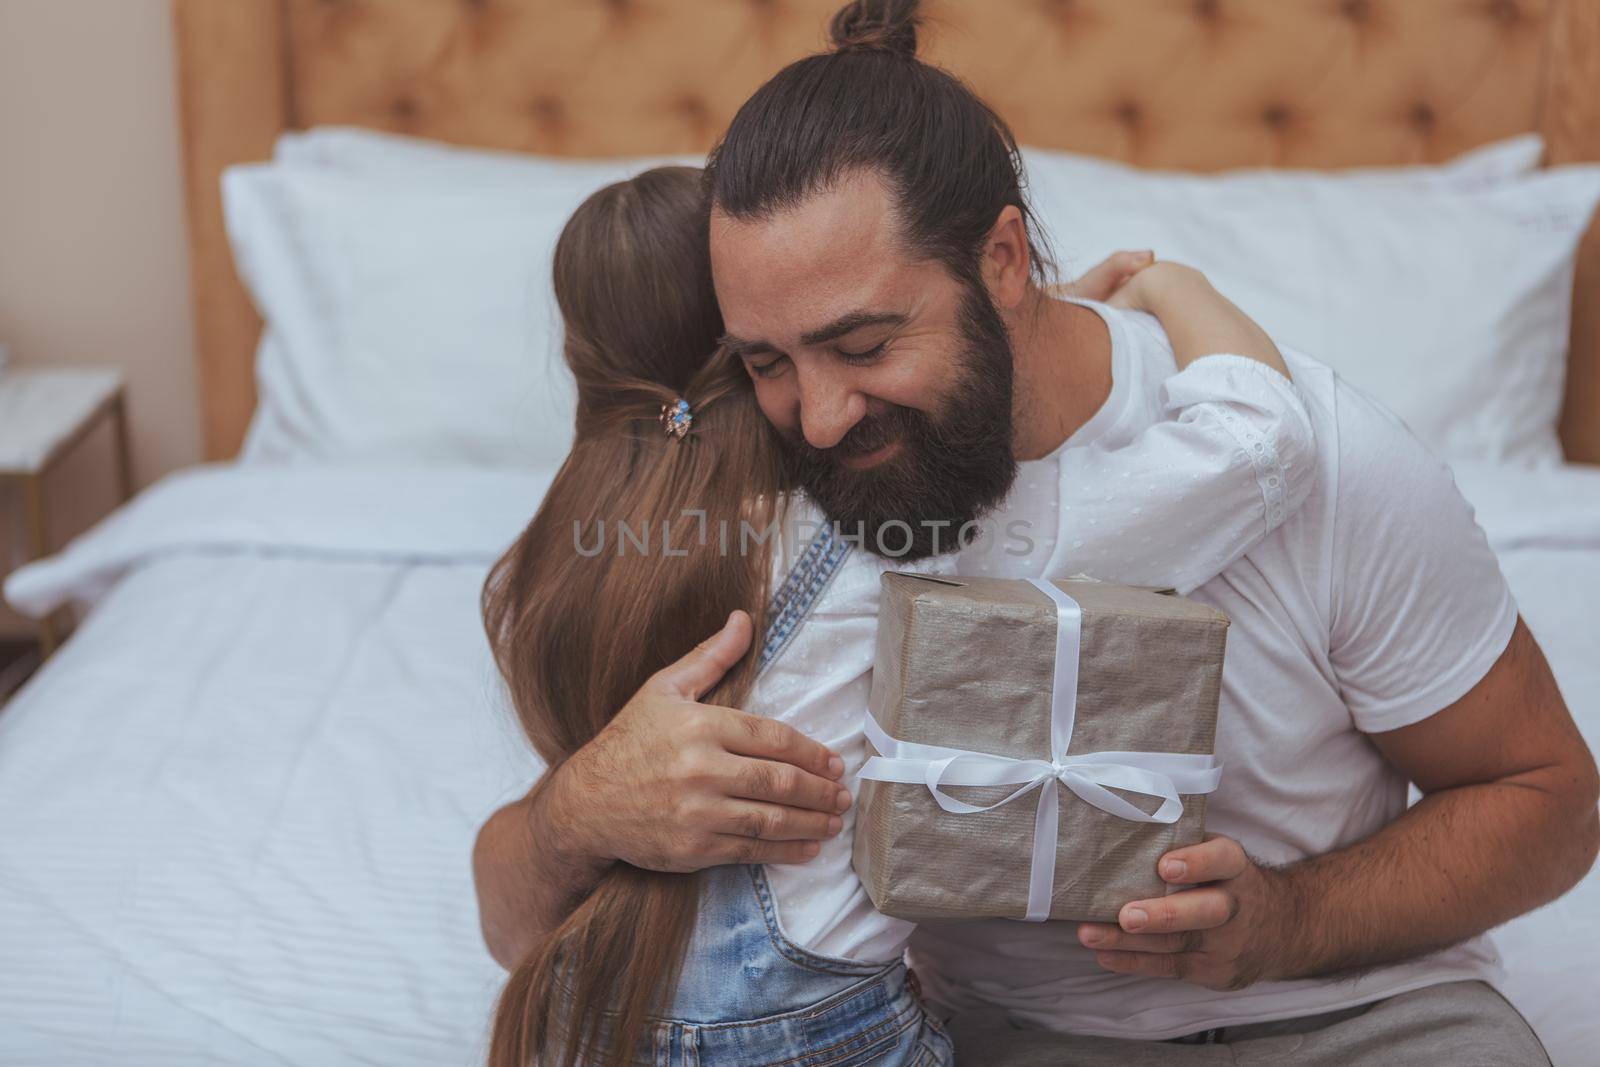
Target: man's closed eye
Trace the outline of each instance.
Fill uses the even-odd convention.
[[[772,378],[781,374],[782,370],[788,363],[787,357],[779,356],[762,363],[747,361],[746,366],[753,375],[762,378]]]
[[[839,347],[835,349],[836,354],[847,363],[858,364],[863,364],[871,362],[883,354],[888,344],[887,340],[871,348],[860,352],[851,352]]]

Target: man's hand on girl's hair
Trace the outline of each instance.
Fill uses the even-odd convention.
[[[822,840],[838,834],[851,797],[840,784],[844,766],[838,755],[782,722],[698,701],[745,654],[754,633],[749,615],[735,611],[722,629],[675,663],[654,674],[599,735],[558,769],[561,782],[551,797],[559,805],[546,824],[561,836],[557,847],[654,870],[686,872],[729,863],[800,863],[816,855]]]

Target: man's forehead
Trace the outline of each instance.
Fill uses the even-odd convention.
[[[855,171],[804,196],[798,203],[782,206],[752,218],[736,218],[717,208],[712,213],[712,237],[714,248],[721,235],[769,234],[776,240],[804,240],[815,234],[829,234],[837,238],[847,237],[870,242],[880,242],[893,236],[894,202],[882,180],[871,172]]]
[[[905,303],[914,272],[901,244],[891,198],[877,177],[864,174],[847,178],[787,209],[756,219],[737,219],[720,212],[712,213],[711,244],[717,292],[730,332],[750,336],[779,331],[805,332],[841,314]]]

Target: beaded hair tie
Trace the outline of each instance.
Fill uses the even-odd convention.
[[[667,434],[680,439],[685,438],[693,419],[689,403],[680,397],[675,403],[661,405],[660,419]]]

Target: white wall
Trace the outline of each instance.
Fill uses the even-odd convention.
[[[168,0],[0,0],[0,340],[11,345],[13,364],[107,364],[122,368],[127,379],[135,483],[141,485],[202,456],[184,224],[173,53]],[[84,441],[45,483],[54,542],[82,530],[115,502],[111,435],[101,432]],[[0,573],[20,548],[20,501],[0,491]],[[16,632],[21,622],[0,609],[0,632]]]

